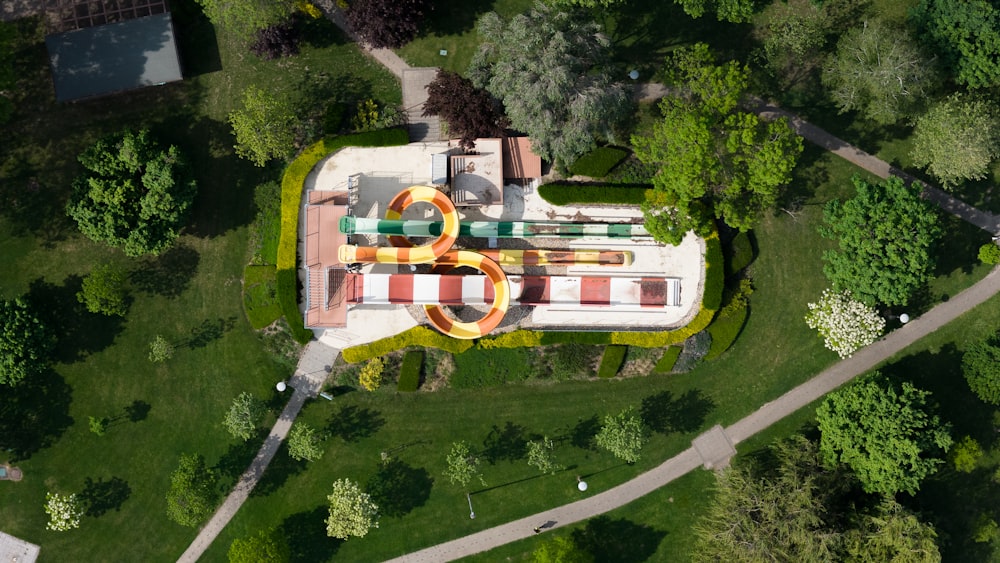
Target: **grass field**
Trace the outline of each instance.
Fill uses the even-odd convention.
[[[42,545],[42,557],[49,561],[173,561],[195,536],[195,531],[167,521],[164,497],[180,453],[201,453],[222,475],[221,493],[228,489],[252,458],[261,440],[238,444],[221,428],[222,417],[232,398],[247,390],[278,405],[272,386],[289,375],[289,370],[266,353],[244,317],[240,283],[248,252],[248,226],[253,216],[253,190],[257,184],[279,178],[280,163],[260,169],[236,158],[226,114],[237,106],[242,88],[255,83],[296,100],[303,116],[315,110],[314,100],[352,104],[355,98],[371,96],[388,103],[399,103],[400,93],[394,78],[364,56],[323,20],[310,24],[301,56],[291,60],[260,62],[227,36],[217,35],[189,0],[171,4],[187,79],[182,83],[73,104],[55,105],[41,30],[34,20],[17,23],[22,37],[17,55],[22,91],[19,108],[0,141],[0,190],[4,203],[0,225],[0,296],[8,298],[28,292],[61,333],[54,366],[46,375],[5,393],[0,401],[0,440],[26,475],[21,483],[0,486],[0,519],[4,531]],[[135,260],[79,236],[61,211],[71,180],[79,171],[74,157],[97,137],[124,127],[150,127],[159,138],[178,145],[191,161],[200,185],[193,216],[177,246],[160,257]],[[106,261],[121,263],[130,273],[133,301],[127,317],[121,320],[88,314],[75,301],[81,278],[95,264]],[[94,501],[78,530],[62,533],[45,531],[44,495],[46,491],[83,493]],[[174,357],[161,365],[148,362],[149,341],[160,333],[177,347]],[[110,430],[100,438],[88,430],[88,416],[111,418]]]

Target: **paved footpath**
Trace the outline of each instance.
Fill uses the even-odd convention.
[[[319,393],[339,350],[321,342],[314,340],[308,344],[300,357],[296,371],[289,382],[289,386],[294,389],[293,393],[252,463],[242,475],[232,491],[187,549],[178,560],[179,563],[194,563],[199,559],[229,522],[249,496],[287,435],[306,399],[313,398]]]

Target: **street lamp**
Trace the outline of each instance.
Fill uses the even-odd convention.
[[[639,76],[639,72],[638,71],[633,69],[628,74],[629,78],[633,80],[637,80]]]
[[[278,392],[283,392],[287,389],[287,384],[283,381],[279,381],[276,385],[276,388]]]
[[[475,513],[472,506],[471,497],[470,493],[467,493],[467,498],[469,506],[470,512],[470,519],[475,519]]]
[[[899,322],[900,320],[901,324],[905,324],[909,322],[910,318],[907,313],[902,313],[899,317]]]
[[[577,480],[578,484],[577,487],[579,491],[583,492],[587,490],[588,486],[586,482],[582,480],[580,476],[577,476]]]

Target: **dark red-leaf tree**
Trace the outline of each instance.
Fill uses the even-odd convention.
[[[399,48],[415,38],[424,16],[433,8],[428,0],[350,0],[346,15],[349,28],[363,42],[377,48]]]
[[[454,137],[460,138],[461,146],[466,149],[473,149],[475,138],[494,138],[502,136],[509,122],[496,99],[485,90],[474,87],[471,81],[451,71],[439,70],[437,76],[427,87],[429,96],[424,105],[423,116],[439,116],[447,123],[449,132]]]

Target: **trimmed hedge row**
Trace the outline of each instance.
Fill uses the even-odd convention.
[[[606,184],[586,184],[566,182],[555,182],[542,185],[538,189],[538,194],[546,201],[554,205],[562,206],[575,204],[582,205],[608,204],[617,205],[639,205],[645,202],[645,193],[651,187],[642,185]]]
[[[718,233],[714,232],[706,237],[704,294],[698,313],[686,326],[670,331],[648,332],[548,332],[524,330],[517,330],[492,337],[485,337],[478,340],[475,345],[478,349],[533,347],[554,344],[572,343],[598,345],[623,345],[647,348],[656,348],[679,344],[691,336],[705,329],[712,321],[721,304],[724,285],[724,260]],[[449,338],[429,328],[420,326],[395,336],[367,344],[345,349],[342,354],[346,362],[355,363],[410,346],[434,347],[454,353],[460,353],[472,347],[472,341]]]
[[[656,373],[670,373],[672,370],[682,350],[682,348],[678,346],[670,346],[665,351],[655,366],[653,371]]]
[[[420,381],[424,358],[424,352],[421,350],[411,350],[405,353],[400,369],[400,373],[397,385],[397,390],[401,392],[415,392],[418,388]]]
[[[617,165],[628,156],[628,152],[624,150],[612,147],[599,147],[579,157],[569,168],[571,174],[599,178],[603,178]]]
[[[601,363],[598,370],[598,376],[602,378],[612,378],[616,376],[623,363],[627,350],[627,346],[617,345],[610,345],[605,348]]]
[[[712,342],[711,347],[703,360],[711,360],[719,356],[731,347],[739,335],[748,317],[749,307],[742,307],[725,316],[721,316],[715,319],[706,329],[712,335]]]
[[[305,179],[319,161],[331,153],[347,146],[375,147],[404,145],[409,143],[407,130],[399,128],[367,132],[324,139],[308,147],[285,168],[281,183],[281,230],[277,254],[277,289],[282,310],[294,337],[301,343],[306,343],[314,337],[312,331],[306,329],[298,305],[297,252],[298,224]]]

